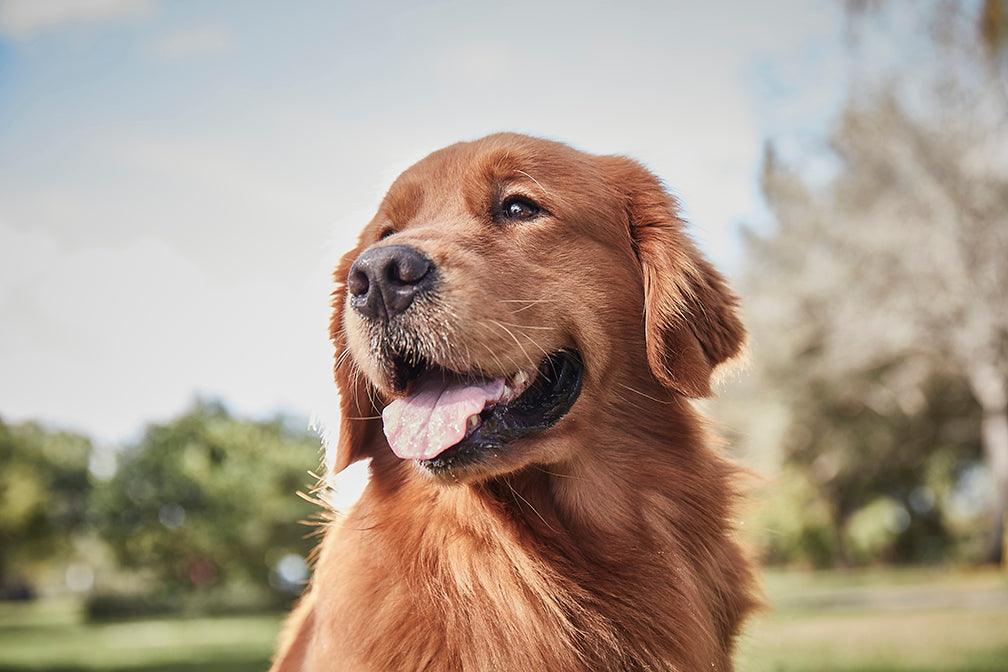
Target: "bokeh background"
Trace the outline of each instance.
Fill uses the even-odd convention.
[[[759,475],[739,526],[765,567],[769,612],[754,620],[740,647],[739,670],[1008,670],[1008,595],[1004,531],[1008,484],[1008,4],[1002,0],[776,0],[765,2],[248,2],[145,0],[1,0],[0,10],[0,670],[257,670],[265,667],[282,615],[309,573],[321,433],[337,421],[326,331],[330,271],[399,171],[440,146],[504,129],[563,140],[589,152],[630,154],[658,173],[681,200],[697,241],[740,291],[753,338],[750,366],[721,384],[719,399],[705,403],[738,460]],[[358,468],[341,478],[336,504],[351,503],[366,475]]]

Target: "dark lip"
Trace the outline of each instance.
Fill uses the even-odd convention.
[[[570,411],[579,396],[582,385],[584,365],[578,352],[568,349],[563,349],[545,358],[540,365],[535,381],[524,393],[508,404],[491,406],[481,413],[482,424],[459,442],[433,458],[416,462],[434,475],[446,475],[484,462],[516,440],[545,430],[555,425]]]
[[[388,362],[388,378],[390,386],[395,393],[404,394],[409,390],[410,384],[419,377],[422,371],[431,367],[423,358],[416,356],[404,355],[392,352],[382,359]]]

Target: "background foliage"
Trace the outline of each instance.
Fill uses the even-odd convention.
[[[2,501],[0,531],[3,536],[0,582],[15,594],[39,585],[91,593],[92,615],[110,616],[126,612],[235,610],[281,604],[298,592],[306,574],[306,560],[312,546],[311,527],[297,523],[314,517],[319,508],[296,495],[314,483],[305,466],[320,464],[320,440],[302,422],[282,416],[262,422],[234,418],[221,403],[197,401],[189,411],[169,423],[150,425],[136,443],[118,453],[118,467],[110,478],[100,479],[89,466],[92,445],[86,438],[63,432],[48,431],[32,423],[12,426],[0,423]]]
[[[33,591],[31,579],[39,559],[55,564],[73,556],[73,539],[86,528],[89,498],[92,487],[87,468],[92,443],[87,438],[66,432],[51,432],[36,423],[26,423],[14,426],[6,425],[0,418],[0,597],[29,597]]]
[[[889,562],[1004,561],[1004,520],[1008,510],[1008,213],[1008,60],[1005,3],[992,0],[981,3],[928,2],[919,4],[848,2],[855,77],[846,107],[826,145],[805,156],[784,156],[772,142],[766,146],[762,186],[775,223],[769,230],[748,230],[744,287],[756,351],[753,375],[740,395],[753,399],[737,419],[747,451],[779,475],[779,486],[770,491],[765,523],[771,532],[759,542],[769,560],[827,566]],[[861,53],[909,15],[918,26],[886,68],[858,68]]]

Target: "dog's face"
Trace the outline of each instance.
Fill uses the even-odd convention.
[[[393,184],[372,221],[362,231],[357,248],[344,256],[337,270],[332,325],[343,414],[337,469],[362,456],[381,443],[377,415],[391,451],[443,482],[467,481],[566,459],[580,445],[599,403],[622,392],[613,389],[642,368],[667,388],[689,396],[707,395],[712,368],[738,352],[745,334],[734,313],[735,300],[682,231],[673,202],[653,176],[629,159],[587,155],[561,144],[517,135],[499,135],[438,150],[403,173]]]

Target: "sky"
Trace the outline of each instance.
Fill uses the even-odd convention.
[[[563,140],[589,152],[628,154],[646,163],[679,196],[702,248],[731,276],[740,259],[739,226],[764,226],[769,218],[757,184],[764,143],[800,150],[821,141],[846,94],[842,4],[831,0],[730,1],[715,3],[655,1],[593,2],[332,1],[0,0],[0,416],[6,423],[34,419],[88,434],[110,446],[129,441],[149,422],[163,422],[184,411],[197,395],[222,399],[239,414],[261,416],[283,410],[332,422],[336,400],[326,328],[331,267],[372,214],[388,185],[400,171],[440,146],[505,129]]]

